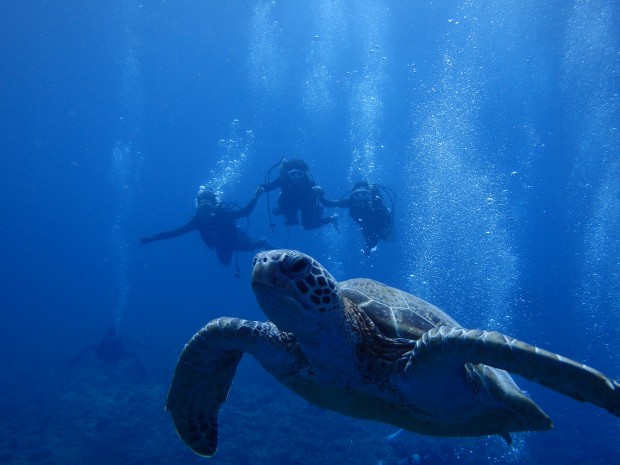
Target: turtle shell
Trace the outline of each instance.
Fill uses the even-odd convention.
[[[390,338],[405,338],[417,341],[426,331],[438,326],[448,326],[461,327],[456,321],[437,307],[413,295],[370,279],[359,278],[340,282],[340,289],[343,297],[349,299],[371,319],[383,336]]]

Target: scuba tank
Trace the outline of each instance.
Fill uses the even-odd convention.
[[[386,206],[389,212],[390,220],[388,225],[383,232],[382,236],[387,236],[392,230],[394,226],[394,213],[396,201],[394,192],[389,188],[377,183],[370,183],[364,180],[355,183],[353,188],[346,192],[340,197],[340,201],[344,200],[348,195],[349,199],[353,192],[361,188],[368,190],[370,194],[369,204],[369,208],[374,208],[374,201],[379,200],[383,205],[384,195],[388,199],[390,207]]]

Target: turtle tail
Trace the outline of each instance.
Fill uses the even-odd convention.
[[[168,394],[165,408],[171,413],[177,432],[183,441],[195,452],[200,455],[210,457],[216,453],[218,442],[218,413],[221,406],[226,400],[239,362],[245,352],[235,346],[235,336],[242,327],[247,328],[249,322],[245,320],[227,318],[223,317],[212,321],[195,334],[187,344],[180,355]]]

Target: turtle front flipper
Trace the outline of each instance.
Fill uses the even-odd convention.
[[[512,372],[578,400],[588,402],[605,409],[616,416],[620,416],[620,384],[595,369],[556,354],[528,344],[500,333],[443,326],[428,331],[417,341],[411,357],[418,364],[440,357],[444,360],[461,363],[482,364]]]
[[[182,440],[196,453],[203,456],[213,456],[217,450],[218,438],[218,411],[226,399],[239,362],[245,352],[260,356],[261,351],[272,349],[279,344],[279,333],[272,324],[224,317],[210,322],[194,335],[181,352],[167,397],[166,408],[171,414],[177,431]]]

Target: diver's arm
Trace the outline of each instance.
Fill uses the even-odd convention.
[[[332,200],[326,199],[323,197],[319,197],[319,201],[325,206],[328,207],[338,207],[345,208],[349,206],[346,200],[347,199],[339,200]]]
[[[280,176],[271,182],[266,184],[262,184],[262,185],[258,187],[262,187],[264,192],[269,192],[278,188],[282,187],[283,182],[282,181],[282,177]]]
[[[248,216],[251,214],[255,207],[257,202],[257,197],[253,197],[251,201],[244,207],[240,209],[235,212],[235,218],[240,218]]]
[[[141,244],[146,244],[157,241],[162,240],[174,238],[198,229],[197,228],[195,217],[183,226],[174,230],[166,231],[150,236],[142,238],[140,241]]]
[[[318,197],[321,204],[327,207],[340,207],[344,208],[349,207],[348,199],[334,200],[325,199],[324,194],[324,190],[319,186],[314,186],[312,189],[316,196]]]
[[[259,196],[265,191],[263,186],[258,186],[254,196],[246,206],[234,212],[234,219],[245,217],[250,215],[254,209],[257,203]]]

